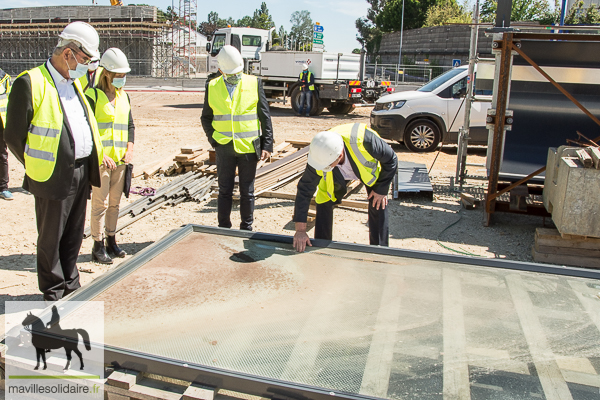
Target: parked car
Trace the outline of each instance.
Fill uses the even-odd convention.
[[[468,66],[463,66],[451,70],[439,76],[415,91],[398,92],[383,96],[377,100],[370,116],[370,125],[383,138],[397,141],[405,144],[408,149],[415,152],[425,152],[434,151],[442,141],[446,143],[456,143],[458,139],[458,131],[464,122],[465,98],[467,86]],[[488,131],[485,127],[487,111],[490,107],[491,91],[485,90],[475,90],[476,99],[488,101],[476,101],[472,102],[470,129],[470,144],[487,145]]]

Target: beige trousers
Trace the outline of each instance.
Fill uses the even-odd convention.
[[[92,187],[91,207],[91,235],[95,241],[99,241],[103,240],[101,228],[104,216],[105,218],[104,224],[106,236],[114,236],[116,230],[119,211],[119,206],[124,186],[125,176],[126,164],[121,164],[115,170],[110,170],[100,165],[101,187]]]

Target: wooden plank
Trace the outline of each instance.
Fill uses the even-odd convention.
[[[442,284],[443,298],[443,349],[444,353],[443,362],[443,393],[444,399],[470,399],[470,389],[468,357],[466,350],[466,337],[461,283],[460,272],[446,267],[443,271],[443,280]]]
[[[276,192],[278,191],[266,191],[261,193],[257,196],[269,198],[275,198],[289,200],[295,200],[296,196],[295,194]],[[350,207],[364,209],[368,209],[369,203],[365,201],[360,201],[343,199],[341,203],[337,206]],[[316,205],[314,197],[311,201],[311,205]]]
[[[290,143],[295,146],[299,146],[302,148],[306,147],[310,145],[310,141],[296,140],[285,140],[289,143]]]
[[[562,159],[568,166],[572,168],[576,168],[580,167],[579,163],[579,159],[575,157],[562,157]]]
[[[536,251],[535,246],[532,246],[532,254],[534,261],[543,263],[547,263],[577,267],[600,268],[600,262],[598,257],[587,257],[572,255],[552,254],[540,253]]]
[[[388,389],[393,365],[394,351],[400,315],[401,295],[404,284],[404,280],[402,275],[398,275],[391,273],[387,273],[385,282],[381,297],[380,305],[375,325],[371,328],[373,331],[371,342],[366,362],[359,393],[382,398],[388,398]]]
[[[148,167],[142,169],[142,173],[143,173],[145,179],[147,179],[152,176],[153,176],[161,170],[164,166],[168,164],[173,163],[173,158],[177,155],[175,154],[176,155],[171,155],[168,157],[159,162]]]
[[[195,152],[202,150],[202,146],[194,145],[196,146],[186,146],[181,148],[181,153],[184,154],[192,154]]]
[[[593,166],[593,162],[592,158],[584,148],[576,150],[576,153],[581,163],[583,164],[584,168],[590,168]]]
[[[114,371],[107,379],[107,385],[109,385],[129,390],[134,385],[141,379],[141,375],[139,372],[128,370],[124,370],[122,371]]]
[[[181,400],[213,400],[217,392],[216,388],[209,387],[192,383],[185,391]]]
[[[541,246],[565,247],[568,248],[588,250],[600,250],[600,239],[596,238],[577,236],[563,237],[556,229],[542,228],[536,228],[535,242]]]
[[[557,364],[555,356],[544,332],[544,330],[534,309],[532,301],[519,274],[511,274],[506,276],[506,283],[511,296],[527,343],[529,347],[529,352],[535,366],[546,400],[572,400],[572,395]]]
[[[174,161],[180,161],[178,162],[184,161],[188,161],[192,159],[194,159],[202,154],[202,152],[200,151],[195,152],[190,154],[180,154],[176,156],[175,155]]]
[[[536,252],[551,255],[579,256],[586,257],[596,257],[600,265],[600,250],[585,249],[565,247],[548,246],[540,245],[537,241],[534,246]]]

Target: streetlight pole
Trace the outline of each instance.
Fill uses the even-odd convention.
[[[398,65],[399,67],[402,63],[402,51],[403,37],[403,33],[404,13],[405,4],[404,0],[402,0],[402,7],[401,24],[400,41],[399,48],[399,52]]]

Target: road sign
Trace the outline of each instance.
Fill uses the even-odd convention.
[[[459,59],[453,59],[452,62],[452,66],[455,68],[461,66],[461,60]]]
[[[313,39],[313,44],[322,44],[320,45],[324,44],[323,41],[324,40],[317,39]]]
[[[314,25],[313,28],[314,32],[323,32],[324,29],[323,26],[319,25]]]
[[[324,45],[322,44],[314,44],[313,42],[313,49],[323,49],[324,47]]]
[[[323,33],[314,32],[313,34],[313,38],[316,39],[323,39],[324,36]]]

